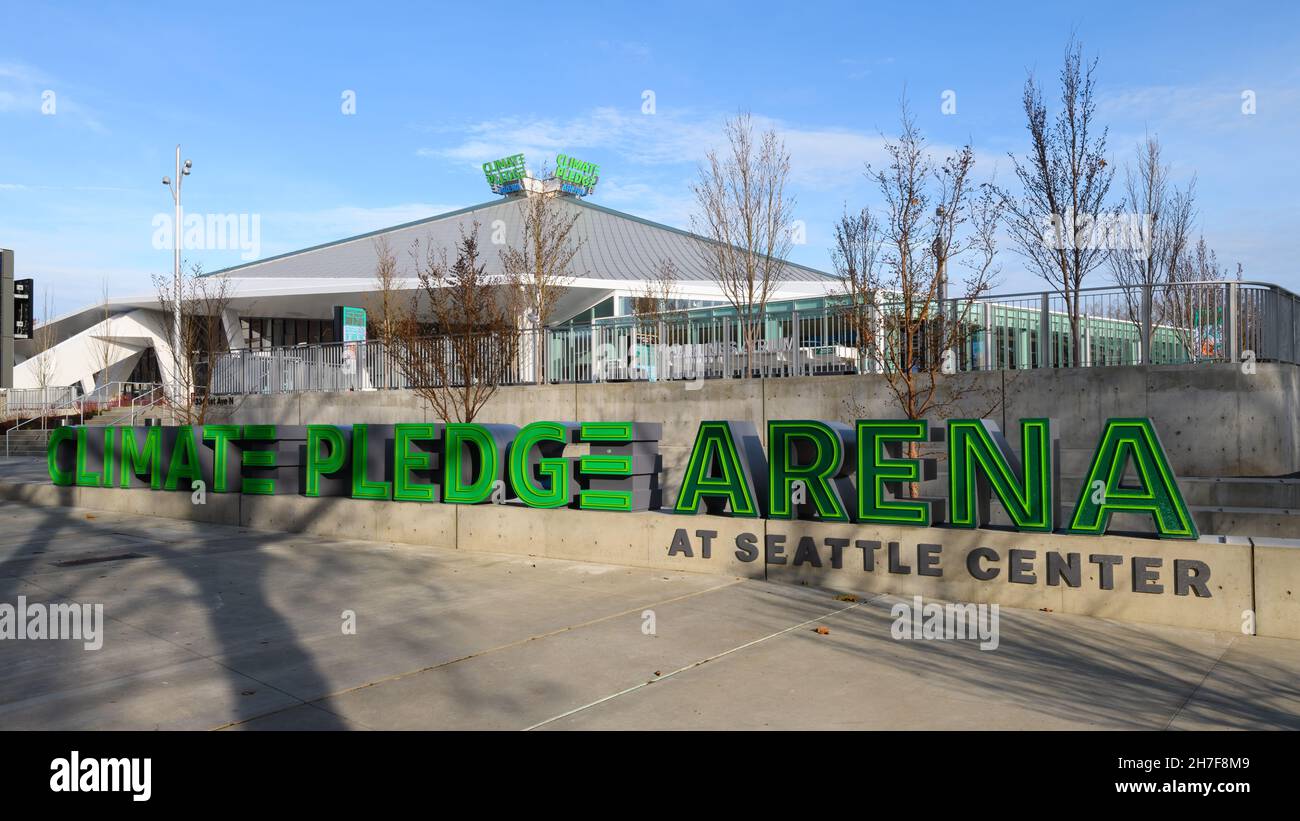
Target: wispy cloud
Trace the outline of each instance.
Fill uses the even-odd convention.
[[[98,114],[70,93],[67,86],[34,67],[18,63],[0,64],[0,114],[47,116],[57,122],[70,122],[100,134],[108,133]]]
[[[1300,103],[1300,90],[1293,88],[1232,88],[1221,85],[1195,85],[1191,86],[1153,85],[1128,88],[1101,94],[1098,103],[1098,112],[1102,119],[1140,120],[1159,126],[1220,131],[1250,127],[1255,120],[1294,124],[1293,112]],[[1249,99],[1255,114],[1247,114],[1243,109]]]
[[[643,61],[651,57],[652,51],[650,47],[643,43],[632,41],[621,41],[599,40],[596,45],[601,50],[615,55]]]
[[[474,123],[458,131],[466,136],[460,143],[451,146],[419,149],[418,155],[461,161],[476,168],[485,160],[522,151],[525,155],[546,156],[556,152],[600,149],[616,153],[629,164],[656,165],[679,163],[697,156],[701,143],[710,144],[720,133],[720,119],[715,123],[685,114],[662,114],[645,115],[611,107],[602,107],[569,119],[508,117]]]
[[[511,117],[473,123],[460,131],[466,138],[449,146],[420,148],[418,156],[447,160],[477,169],[485,160],[521,152],[532,161],[566,151],[599,150],[619,157],[621,182],[628,187],[651,181],[649,174],[670,165],[691,169],[724,140],[722,126],[727,115],[690,111],[645,115],[605,106],[568,119]],[[757,130],[775,129],[791,154],[791,184],[813,190],[836,190],[859,183],[866,163],[879,164],[886,161],[884,136],[844,128],[799,126],[766,116],[754,115],[754,125]],[[938,156],[951,151],[952,146],[936,145],[932,148]]]
[[[696,208],[687,180],[670,185],[655,184],[647,182],[628,182],[617,179],[612,179],[607,182],[602,181],[598,197],[601,203],[617,210],[622,210],[647,219],[689,231],[691,215]]]
[[[263,256],[269,256],[423,219],[460,208],[465,204],[426,203],[415,202],[380,207],[338,206],[316,210],[271,212],[262,215],[262,238]]]

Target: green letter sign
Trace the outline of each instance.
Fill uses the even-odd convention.
[[[1151,514],[1157,531],[1162,538],[1198,539],[1197,529],[1185,504],[1153,425],[1149,419],[1108,419],[1102,438],[1083,484],[1069,530],[1077,533],[1104,534],[1111,513],[1118,512]],[[1135,488],[1121,484],[1130,458],[1134,463],[1139,484]]]
[[[996,424],[990,420],[951,419],[947,426],[949,446],[950,522],[955,527],[972,528],[988,524],[990,495],[996,495],[1018,531],[1050,532],[1054,529],[1053,444],[1050,421],[1046,419],[1021,419],[1021,450],[1024,459],[1023,466],[1012,451]]]

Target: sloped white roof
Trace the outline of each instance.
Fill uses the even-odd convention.
[[[410,249],[417,239],[422,247],[444,248],[452,256],[462,228],[468,232],[476,220],[481,258],[489,275],[503,273],[498,247],[491,242],[493,232],[503,224],[505,242],[518,247],[523,235],[522,199],[503,198],[425,219],[318,246],[212,272],[239,278],[312,278],[373,280],[376,257],[374,241],[385,235],[397,260],[399,278],[415,277]],[[654,280],[662,259],[672,259],[680,281],[714,281],[714,275],[706,268],[706,256],[701,253],[707,240],[697,235],[576,199],[566,198],[556,201],[561,207],[580,210],[572,236],[585,240],[571,267],[571,276],[580,279],[628,281]],[[788,262],[780,279],[790,282],[831,283],[831,274]]]

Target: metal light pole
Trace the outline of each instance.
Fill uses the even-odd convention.
[[[162,184],[169,187],[174,201],[174,286],[172,355],[173,353],[173,401],[178,404],[185,399],[182,395],[184,389],[180,371],[181,364],[182,326],[181,304],[182,300],[181,265],[182,213],[181,193],[183,178],[191,174],[192,162],[186,158],[182,166],[181,155],[181,148],[178,143],[175,154],[175,182],[169,177],[165,176],[162,180]]]
[[[941,368],[946,374],[950,365],[955,369],[955,356],[948,344],[952,330],[947,327],[948,293],[948,281],[946,268],[948,246],[945,240],[945,208],[941,205],[935,209],[936,223],[936,230],[932,245],[932,249],[936,262],[938,305],[938,325],[940,336],[937,343],[944,348],[939,353],[942,358]],[[955,321],[955,307],[953,313]]]

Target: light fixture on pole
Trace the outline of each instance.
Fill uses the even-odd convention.
[[[173,362],[173,384],[172,388],[173,402],[178,404],[184,401],[184,384],[181,377],[182,316],[181,309],[182,297],[181,266],[182,216],[181,191],[183,178],[191,174],[192,162],[186,158],[182,166],[181,155],[181,148],[178,143],[175,154],[175,182],[169,177],[165,176],[162,180],[162,184],[168,187],[172,194],[174,202],[174,263],[173,328],[172,348]]]

